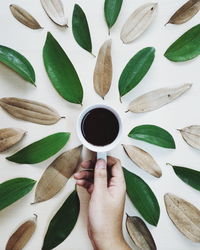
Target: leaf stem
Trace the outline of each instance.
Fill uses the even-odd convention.
[[[35,216],[35,221],[37,221],[38,215],[34,213],[33,215]]]
[[[168,165],[172,167],[173,167],[173,165],[169,163],[166,163],[166,165]]]
[[[95,56],[91,51],[90,54],[95,58],[96,58],[96,54]]]

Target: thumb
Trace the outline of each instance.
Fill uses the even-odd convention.
[[[101,192],[106,190],[107,188],[107,165],[105,161],[101,159],[99,159],[96,164],[95,166],[94,177],[94,190],[99,191]]]

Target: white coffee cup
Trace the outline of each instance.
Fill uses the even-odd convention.
[[[122,122],[120,117],[116,110],[115,110],[109,106],[102,104],[97,104],[95,105],[89,106],[84,109],[79,115],[78,120],[77,118],[76,128],[77,134],[82,144],[87,148],[92,151],[97,152],[97,159],[104,159],[106,162],[107,158],[107,152],[111,150],[117,145],[119,144],[122,134]],[[103,146],[96,146],[88,142],[84,137],[82,133],[81,127],[82,121],[86,114],[90,111],[97,108],[103,108],[108,110],[112,112],[118,120],[119,128],[118,134],[114,141],[107,145]]]

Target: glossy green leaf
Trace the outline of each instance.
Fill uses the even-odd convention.
[[[174,139],[173,138],[169,132],[160,127],[153,125],[142,125],[134,128],[129,132],[128,136],[134,139],[141,140],[161,147],[168,148],[176,148]]]
[[[48,75],[54,87],[61,96],[68,101],[72,103],[81,104],[82,104],[83,95],[83,91],[81,83],[77,73],[73,65],[68,57],[62,48],[59,44],[51,34],[52,33],[48,32],[45,44],[43,50],[43,58],[45,67]]]
[[[175,173],[181,180],[195,189],[198,189],[196,190],[200,191],[200,172],[195,170],[179,166],[174,166],[168,163],[166,164],[172,166]]]
[[[131,201],[136,208],[147,222],[155,226],[157,225],[159,220],[160,214],[160,209],[159,204],[156,197],[151,189],[147,184],[147,183],[143,181],[140,177],[128,171],[127,169],[123,168],[124,176],[125,177],[127,193]]]
[[[24,164],[33,164],[41,162],[47,159],[55,154],[60,150],[62,149],[69,139],[70,135],[70,133],[60,132],[61,133],[56,133],[46,137],[27,146],[11,156],[7,157],[8,160],[14,162]]]
[[[135,87],[136,87],[139,82],[141,81],[148,71],[152,64],[155,56],[155,49],[152,47],[146,47],[138,52],[137,54],[133,56],[129,62],[128,62],[123,71],[121,74],[119,81],[119,91],[120,97],[124,96],[127,93]]]
[[[21,76],[23,79],[35,85],[35,73],[33,68],[29,61],[22,55],[16,51],[10,48],[0,45],[0,62],[1,62],[6,65]]]
[[[92,45],[89,28],[86,16],[81,7],[77,4],[75,4],[73,12],[72,21],[72,29],[74,37],[76,41],[82,48],[91,53],[92,53]]]
[[[164,55],[167,58],[172,61],[177,62],[181,62],[190,60],[196,57],[200,54],[200,24],[198,24],[186,32],[171,45],[167,50]]]
[[[118,16],[121,9],[122,4],[123,0],[105,0],[104,5],[104,13],[106,22],[109,29],[113,26],[116,21]]]
[[[49,225],[43,244],[42,250],[49,250],[54,248],[64,241],[66,239],[73,229],[77,221],[79,215],[80,207],[80,203],[78,195],[76,190],[75,189],[70,195],[52,219]]]
[[[24,196],[31,191],[36,181],[28,178],[15,178],[6,181],[0,184],[0,210],[1,210],[10,205]]]

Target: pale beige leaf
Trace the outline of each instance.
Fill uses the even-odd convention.
[[[193,126],[186,127],[182,129],[179,130],[184,140],[191,146],[199,150],[200,150],[200,125],[191,125]]]
[[[65,17],[63,4],[61,0],[41,0],[41,2],[42,6],[46,13],[53,22],[60,26],[63,26],[68,27],[66,17]]]
[[[175,88],[163,88],[151,91],[143,95],[138,97],[132,101],[129,105],[128,110],[134,113],[139,113],[152,111],[158,109],[163,106],[171,102],[180,96],[184,93],[191,88],[192,84],[184,84],[179,87]]]
[[[129,234],[129,235],[138,249],[145,250],[156,250],[157,248],[155,244],[154,240],[149,230],[141,218],[134,216],[130,217],[132,216],[127,215],[126,222],[126,227]]]
[[[146,3],[135,10],[127,20],[123,26],[121,32],[120,37],[121,39],[125,44],[130,43],[133,41],[143,33],[150,25],[154,19],[157,11],[157,8],[158,4],[156,3]]]
[[[131,160],[138,166],[147,172],[154,176],[158,178],[162,176],[162,172],[161,169],[151,155],[142,149],[138,147],[131,145],[122,145],[125,151]]]
[[[70,177],[73,175],[76,170],[80,157],[82,149],[82,146],[80,146],[65,152],[53,161],[45,171],[42,176],[37,185],[35,193],[35,199],[34,203],[36,203],[48,200],[55,196],[65,185]]]
[[[16,118],[28,121],[35,123],[46,125],[54,124],[59,121],[62,117],[52,108],[42,103],[30,100],[11,97],[9,98],[1,98],[0,101],[0,106],[11,115],[15,117]]]
[[[6,246],[6,250],[20,250],[24,248],[24,247],[30,239],[35,231],[36,227],[36,223],[37,215],[35,219],[33,219],[29,220],[22,224],[11,236],[8,241]]]
[[[164,195],[164,199],[167,212],[170,218],[175,225],[179,230],[179,231],[183,233],[186,237],[195,242],[200,242],[200,210],[198,209],[193,205],[185,200],[175,195],[168,193]]]
[[[94,88],[97,94],[104,98],[104,97],[108,92],[110,88],[112,80],[112,67],[111,48],[111,40],[106,40],[108,41],[105,41],[101,48],[100,48],[94,72],[93,79],[94,84]]]
[[[167,23],[176,24],[182,24],[188,21],[194,16],[197,14],[200,9],[200,0],[188,0],[183,6],[177,10],[169,20]]]
[[[12,128],[3,128],[5,129],[0,129],[0,152],[2,152],[8,149],[19,142],[24,136],[26,132],[24,130]]]
[[[13,15],[19,22],[32,29],[40,29],[42,28],[36,19],[24,9],[19,6],[18,6],[14,4],[10,5],[10,8],[11,12]]]

